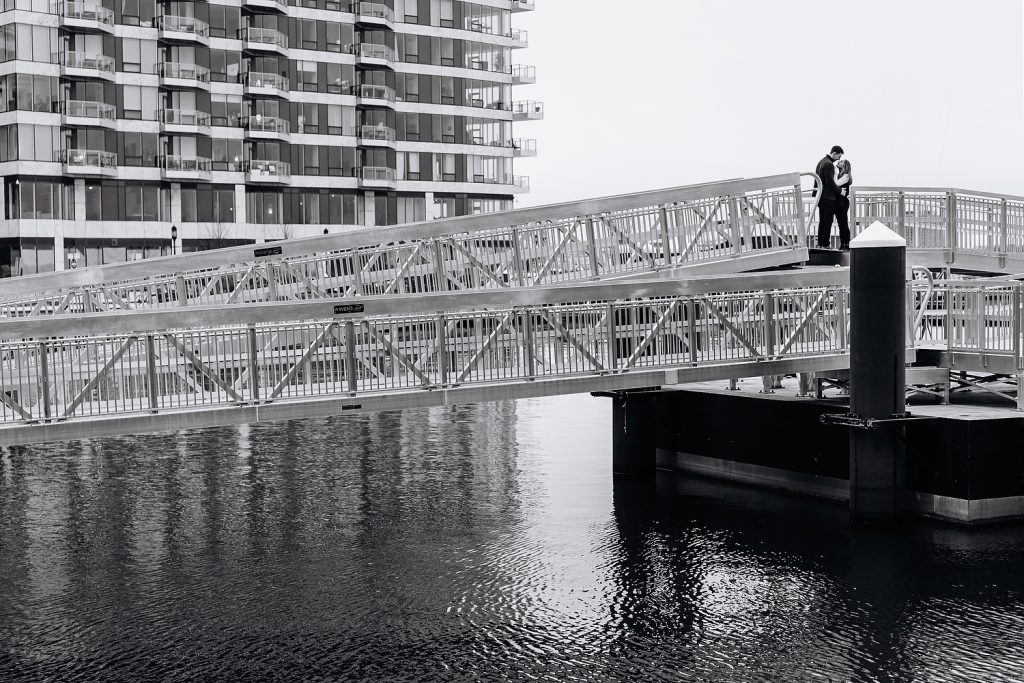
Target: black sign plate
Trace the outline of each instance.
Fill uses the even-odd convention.
[[[334,314],[337,315],[345,314],[364,313],[364,305],[360,303],[353,303],[351,304],[336,304],[334,307]]]
[[[254,257],[258,258],[262,257],[278,255],[282,255],[284,250],[279,246],[259,248],[254,249]]]

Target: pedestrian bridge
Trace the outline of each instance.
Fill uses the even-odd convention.
[[[788,174],[298,240],[5,280],[0,285],[4,316],[0,323],[0,445],[365,411],[596,391],[615,391],[699,381],[848,368],[848,271],[843,268],[799,268],[808,258],[807,235],[815,207],[799,174]],[[1009,273],[1024,254],[1024,201],[956,191],[862,189],[855,198],[859,223],[880,218],[911,237],[908,260],[924,267],[928,277],[908,286],[908,316],[918,345],[939,353],[948,370],[964,363],[1017,377],[1022,366],[1020,285],[1008,278],[957,282],[954,270]],[[908,338],[908,362],[915,359],[915,339]]]

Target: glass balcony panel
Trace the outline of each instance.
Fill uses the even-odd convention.
[[[77,100],[64,100],[61,104],[61,113],[68,117],[72,117],[94,119],[114,122],[116,119],[116,110],[114,106],[101,102]]]
[[[248,43],[253,44],[264,45],[271,48],[288,49],[288,39],[286,35],[274,29],[254,27],[249,27],[242,30],[242,40]]]
[[[395,129],[381,125],[362,125],[360,132],[360,139],[385,142],[395,142]]]
[[[359,86],[358,96],[363,99],[368,99],[383,100],[389,102],[395,102],[395,93],[394,89],[387,86],[366,84]]]
[[[204,22],[193,17],[170,15],[164,15],[156,18],[156,25],[161,31],[191,34],[204,38],[209,38],[209,26]]]
[[[97,3],[75,2],[65,2],[62,6],[61,16],[65,18],[80,21],[95,22],[102,25],[112,27],[114,22],[114,14],[113,10],[108,9]]]

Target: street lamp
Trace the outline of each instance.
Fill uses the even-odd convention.
[[[178,232],[176,225],[172,225],[171,232],[171,249],[172,255],[176,255],[176,243]]]

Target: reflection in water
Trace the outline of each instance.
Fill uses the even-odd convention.
[[[584,397],[567,397],[48,445],[0,451],[0,680],[181,680],[240,679],[490,680],[527,677],[545,680],[798,680],[820,674],[823,680],[1011,680],[1024,668],[1024,652],[1015,635],[1024,624],[1023,530],[1017,525],[973,530],[921,522],[888,532],[852,530],[843,507],[674,475],[611,481],[608,403]]]

